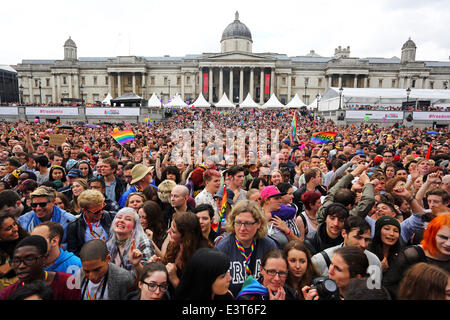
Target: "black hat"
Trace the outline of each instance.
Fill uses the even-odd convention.
[[[401,226],[399,222],[396,218],[389,216],[383,216],[379,218],[378,218],[375,224],[375,233],[378,233],[384,225],[392,225],[396,226],[399,230],[400,233],[401,231]]]

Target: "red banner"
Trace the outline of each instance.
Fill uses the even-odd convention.
[[[209,81],[208,73],[204,73],[203,76],[203,91],[204,93],[208,93]]]
[[[270,74],[265,74],[265,82],[264,93],[266,94],[270,94]]]

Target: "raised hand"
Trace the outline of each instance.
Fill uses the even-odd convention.
[[[143,255],[141,251],[140,250],[136,248],[135,240],[133,239],[130,249],[128,254],[130,263],[134,266],[138,265],[142,259]]]

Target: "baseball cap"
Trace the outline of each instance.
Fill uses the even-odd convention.
[[[233,199],[234,197],[234,192],[230,189],[226,188],[227,202],[231,205],[235,204],[234,203]],[[215,197],[223,198],[223,187],[219,189],[220,190],[216,192]]]
[[[70,170],[78,165],[78,161],[74,159],[69,159],[66,164],[66,169],[69,170]]]
[[[261,199],[263,200],[267,199],[271,197],[277,196],[281,196],[285,195],[285,193],[281,193],[277,187],[272,185],[271,186],[267,186],[264,188],[262,190],[260,194]]]
[[[82,170],[76,169],[72,169],[68,172],[67,176],[70,177],[80,177],[82,176],[81,171]]]

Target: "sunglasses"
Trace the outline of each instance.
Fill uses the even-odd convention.
[[[33,208],[36,208],[38,206],[43,207],[41,208],[48,206],[46,205],[50,202],[48,201],[44,202],[37,202],[33,203],[33,202],[29,205]]]
[[[87,209],[84,209],[85,212],[95,215],[101,214],[106,205],[104,204],[99,210],[95,211],[91,211]]]

